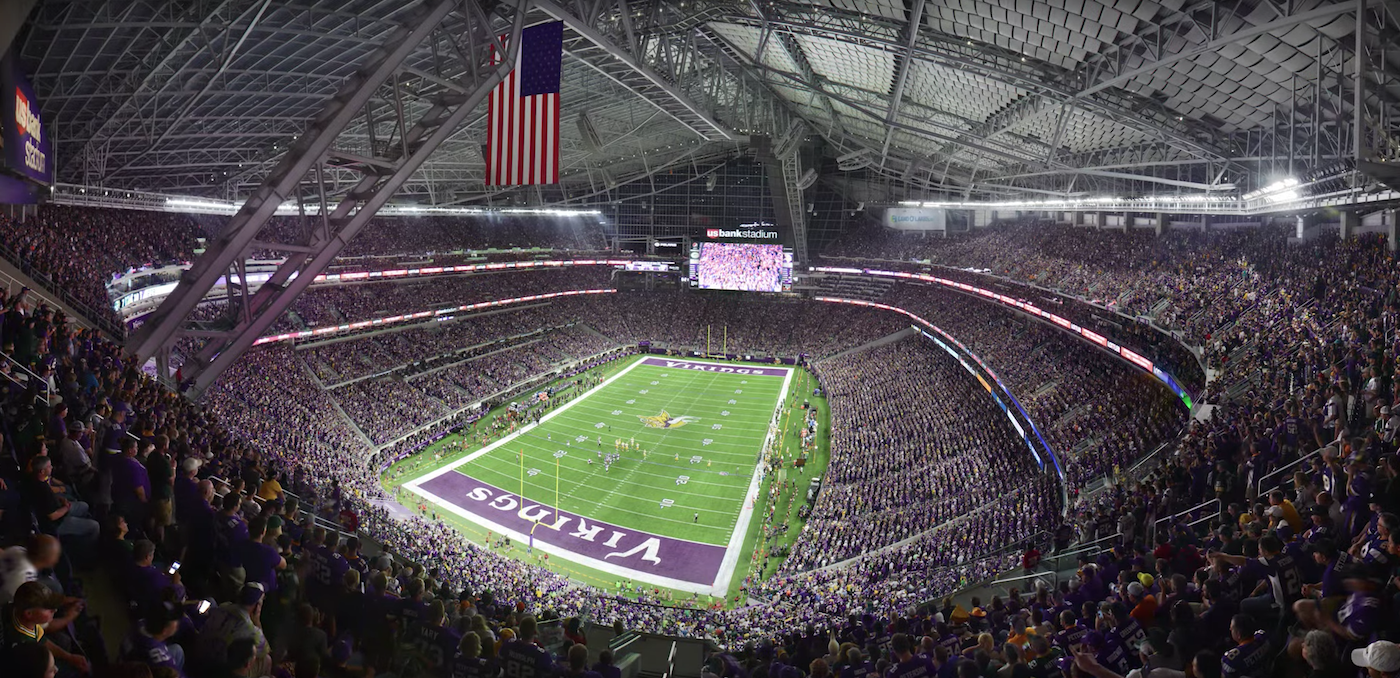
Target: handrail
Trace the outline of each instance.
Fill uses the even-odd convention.
[[[78,320],[80,324],[100,329],[119,343],[126,335],[125,326],[111,317],[110,311],[94,307],[85,301],[79,299],[45,274],[35,269],[30,262],[5,244],[0,244],[0,256],[9,261],[22,274],[28,277],[43,289],[29,288],[30,293],[61,311],[60,301],[73,311],[74,320]],[[24,282],[7,273],[0,271],[1,275],[12,283],[18,283],[27,287]]]
[[[1119,539],[1124,536],[1122,532],[1118,532],[1111,535],[1099,538],[1081,545],[1070,551],[1058,554],[1054,557],[1059,558],[1072,555],[1076,555],[1094,549],[1102,542],[1110,540]]]
[[[1059,576],[1057,571],[1052,570],[1048,571],[1035,572],[1023,575],[992,580],[988,585],[994,585],[1026,580],[1042,579],[1048,576],[1051,582],[1050,589],[1053,590],[1057,588],[1058,584]]]
[[[1157,520],[1152,524],[1150,537],[1155,541],[1160,525],[1169,521],[1168,528],[1177,520],[1198,510],[1214,504],[1216,508],[1214,513],[1209,513],[1193,520],[1188,520],[1187,526],[1192,528],[1201,523],[1218,518],[1222,511],[1223,504],[1218,497],[1207,501],[1185,510]]]
[[[52,401],[52,394],[47,381],[43,379],[20,363],[8,354],[2,354],[6,361],[27,375],[27,379],[33,380],[40,384],[44,393],[43,397],[45,406],[48,406]],[[18,384],[18,379],[11,376],[11,380]]]
[[[1154,521],[1154,530],[1164,522],[1173,521],[1181,517],[1213,504],[1217,505],[1217,516],[1220,512],[1219,507],[1222,501],[1218,498],[1213,498],[1190,508],[1173,514],[1169,516]]]
[[[1262,495],[1265,482],[1274,477],[1279,476],[1301,465],[1314,457],[1318,456],[1326,446],[1324,446],[1285,465],[1261,477],[1256,484],[1256,496]],[[1270,488],[1279,487],[1283,484],[1279,483],[1278,485]]]

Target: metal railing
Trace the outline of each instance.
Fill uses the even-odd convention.
[[[0,243],[0,255],[7,260],[24,275],[29,277],[34,284],[42,287],[42,290],[31,287],[24,281],[0,270],[0,277],[9,289],[17,285],[28,288],[31,295],[57,309],[65,306],[73,311],[74,319],[83,325],[101,330],[118,342],[125,338],[125,326],[116,320],[109,309],[95,308],[90,304],[75,297],[41,272],[36,270],[19,253]]]
[[[1052,570],[1050,571],[1040,571],[1027,574],[1010,577],[995,579],[988,584],[990,586],[1028,580],[1035,580],[1040,581],[1049,580],[1049,589],[1053,591],[1058,587],[1059,575],[1057,571]]]
[[[0,354],[4,357],[5,361],[20,372],[26,376],[26,380],[32,381],[39,384],[42,389],[42,405],[47,406],[52,402],[52,396],[48,382],[30,370],[7,354]],[[23,383],[14,374],[6,375],[8,379],[19,386],[27,387],[27,384]],[[40,396],[35,395],[36,404],[40,404]]]
[[[1325,447],[1318,449],[1271,472],[1262,476],[1256,484],[1256,496],[1262,495],[1265,491],[1266,483],[1272,479],[1290,472],[1315,457],[1319,456],[1322,451]],[[1269,490],[1275,489],[1283,486],[1284,482],[1280,482],[1275,485],[1269,486]]]
[[[1122,531],[1117,533],[1103,537],[1098,538],[1068,551],[1054,554],[1051,559],[1054,563],[1052,569],[1057,571],[1062,569],[1062,562],[1064,558],[1072,557],[1076,557],[1084,553],[1102,551],[1102,544],[1111,540],[1120,540],[1123,536]]]
[[[1219,498],[1214,498],[1187,509],[1155,521],[1152,526],[1152,536],[1155,536],[1161,525],[1165,523],[1169,525],[1174,524],[1182,518],[1213,505],[1215,509],[1214,513],[1205,515],[1188,521],[1188,525],[1193,527],[1198,524],[1216,518],[1221,514],[1223,505]]]

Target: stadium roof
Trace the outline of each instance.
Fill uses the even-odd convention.
[[[549,203],[590,199],[617,185],[743,153],[750,133],[802,137],[825,156],[824,175],[893,200],[913,195],[996,198],[1112,192],[1120,195],[1227,190],[1237,193],[1354,158],[1353,120],[1363,118],[1365,154],[1387,160],[1398,146],[1386,129],[1400,111],[1393,42],[1400,31],[1396,2],[1366,4],[1363,39],[1355,38],[1360,2],[1127,0],[753,0],[557,0],[532,3],[527,23],[568,14],[563,80],[563,187],[515,192],[524,200]],[[235,198],[253,190],[349,77],[420,2],[395,0],[191,0],[176,2],[42,0],[19,42],[56,139],[59,182]],[[378,88],[370,106],[337,140],[336,150],[369,156],[372,143],[395,144],[398,105],[411,113],[429,108],[428,94],[463,85],[470,31],[453,32],[480,7],[504,33],[515,2],[466,2],[407,61],[396,82]],[[424,203],[476,202],[492,196],[482,184],[485,106],[480,106],[401,191]],[[1362,51],[1362,114],[1354,109],[1358,45]],[[333,173],[345,190],[354,178]]]

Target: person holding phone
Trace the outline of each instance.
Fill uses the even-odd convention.
[[[154,564],[155,546],[153,542],[144,539],[136,542],[133,548],[134,568],[132,572],[129,590],[131,601],[137,605],[139,610],[147,610],[159,605],[163,599],[162,594],[166,589],[174,589],[176,599],[184,599],[185,593],[178,570],[178,564],[173,563],[169,566]]]

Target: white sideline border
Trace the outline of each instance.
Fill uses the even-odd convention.
[[[725,548],[725,553],[715,579],[709,586],[652,574],[596,559],[541,541],[535,547],[553,556],[613,575],[644,583],[686,592],[725,597],[736,570],[743,544],[748,534],[761,484],[761,461],[754,466],[749,487],[744,498],[735,527]],[[440,508],[520,544],[530,543],[529,535],[506,527],[476,514],[421,488],[422,484],[460,467],[511,442],[539,424],[529,424],[473,453],[402,484],[404,488]],[[722,367],[733,367],[732,363],[718,363],[681,358],[643,354],[618,373],[542,417],[540,423],[546,422],[631,372],[649,357]],[[775,404],[771,424],[777,424],[793,380],[795,366],[778,366],[785,371],[782,388]],[[758,455],[769,447],[773,435],[771,426]],[[763,364],[764,369],[776,369]]]

